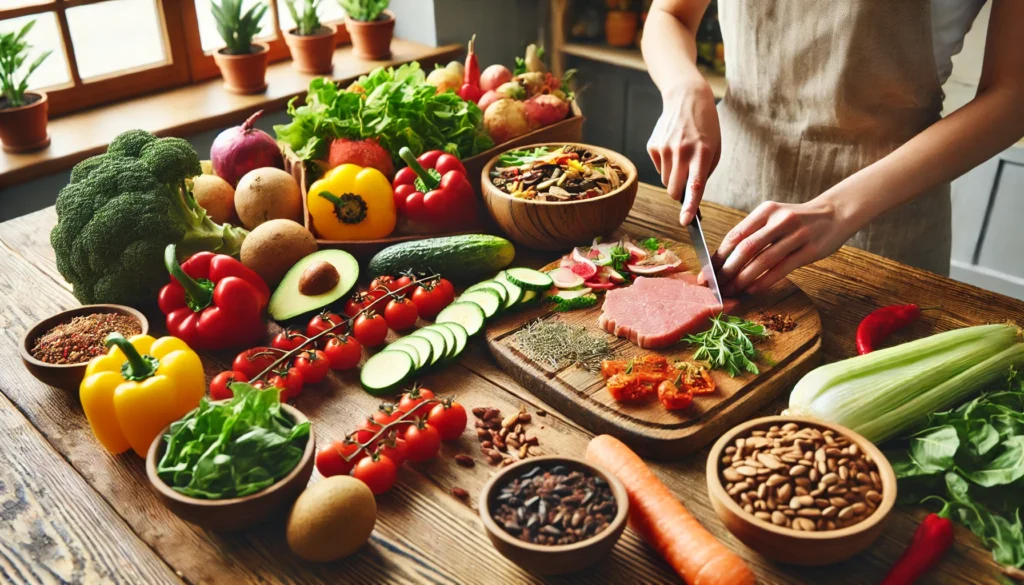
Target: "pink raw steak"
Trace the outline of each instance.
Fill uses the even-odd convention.
[[[607,291],[599,321],[600,326],[613,335],[626,338],[642,348],[652,349],[665,347],[675,344],[685,335],[702,329],[710,316],[733,309],[739,301],[726,298],[724,307],[718,303],[710,289],[696,284],[697,276],[689,274],[677,274],[670,277],[658,278],[638,277],[631,286]]]

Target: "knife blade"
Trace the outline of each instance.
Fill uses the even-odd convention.
[[[700,211],[698,210],[692,221],[687,225],[687,229],[701,267],[701,271],[705,281],[713,292],[720,305],[723,301],[719,286],[711,261],[710,255],[702,228]]]

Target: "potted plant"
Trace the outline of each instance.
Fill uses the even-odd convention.
[[[251,94],[263,92],[267,86],[265,79],[269,47],[264,43],[251,41],[260,32],[262,20],[269,6],[262,2],[254,5],[243,14],[242,9],[243,0],[221,0],[220,4],[211,0],[212,12],[217,22],[219,33],[227,46],[214,53],[214,59],[223,76],[225,87],[229,92],[241,94]]]
[[[28,52],[31,47],[24,39],[35,24],[35,20],[29,22],[18,31],[0,34],[0,89],[3,95],[0,99],[0,141],[6,152],[24,152],[44,148],[51,142],[47,132],[48,104],[46,94],[41,92],[27,92],[29,77],[52,51],[44,51],[28,66],[20,80],[14,78],[28,56]]]
[[[390,45],[392,39],[395,19],[394,14],[387,10],[390,0],[337,0],[347,14],[346,27],[352,38],[353,54],[358,58],[370,60],[381,60],[391,56]]]
[[[628,47],[633,45],[635,41],[638,27],[638,14],[631,9],[631,0],[609,1],[609,9],[606,16],[605,25],[605,31],[606,41],[609,45],[617,47]]]
[[[319,19],[317,11],[320,0],[301,0],[301,13],[295,0],[284,0],[297,27],[283,33],[293,59],[293,65],[299,72],[314,74],[327,74],[333,71],[332,59],[335,46],[335,27],[322,24]]]

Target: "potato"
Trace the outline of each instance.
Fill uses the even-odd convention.
[[[204,174],[193,178],[193,193],[198,204],[205,209],[212,220],[217,223],[233,222],[236,220],[234,199],[235,192],[226,181],[215,175]]]
[[[296,180],[289,174],[283,170],[271,167],[265,167],[249,171],[239,181],[235,190],[234,205],[239,218],[243,226],[251,230],[268,220],[281,219],[291,220],[297,222],[301,221],[302,203],[300,188]]]
[[[295,502],[287,522],[286,533],[288,545],[295,554],[308,561],[327,562],[349,556],[358,550],[369,538],[375,524],[377,508],[373,494],[364,482],[349,476],[338,475],[324,479],[306,489]]]
[[[277,285],[291,267],[302,258],[316,251],[318,247],[312,234],[301,225],[293,221],[284,219],[273,219],[261,224],[251,231],[242,244],[240,255],[242,263],[254,271],[272,288]]]

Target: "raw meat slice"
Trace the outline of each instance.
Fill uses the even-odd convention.
[[[710,288],[696,284],[696,275],[682,273],[662,278],[638,277],[632,286],[609,291],[606,295],[599,321],[603,329],[616,336],[627,338],[640,347],[650,349],[666,347],[675,344],[685,335],[703,329],[708,318],[720,312],[732,310],[738,302],[727,298],[724,305],[718,304]]]

